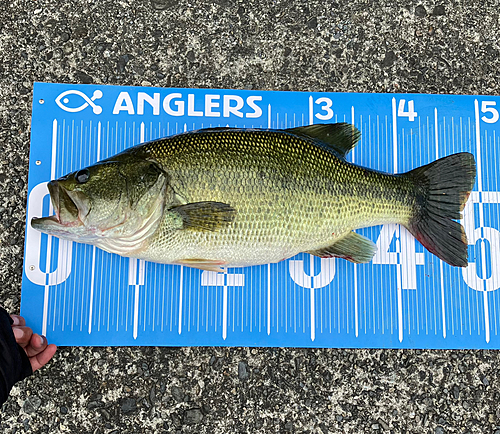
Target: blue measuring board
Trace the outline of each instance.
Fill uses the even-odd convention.
[[[179,89],[36,83],[34,88],[25,251],[21,311],[30,326],[58,345],[197,345],[398,348],[500,348],[500,202],[498,164],[500,98],[488,96],[274,92],[246,90]],[[119,257],[91,246],[61,240],[37,232],[28,225],[32,217],[52,214],[46,182],[91,164],[144,141],[211,126],[286,128],[321,122],[351,122],[363,133],[360,142],[347,158],[356,164],[393,173],[403,172],[456,152],[469,151],[475,155],[478,169],[477,182],[465,208],[463,221],[469,242],[469,267],[452,268],[425,250],[403,227],[390,224],[357,231],[376,242],[377,252],[370,264],[356,265],[341,259],[320,259],[304,253],[281,263],[245,268],[232,268],[225,274]]]

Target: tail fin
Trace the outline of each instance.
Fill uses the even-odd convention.
[[[420,167],[405,174],[414,180],[417,191],[417,208],[415,216],[409,222],[408,229],[423,246],[444,261],[453,266],[466,267],[468,264],[467,239],[464,229],[461,224],[452,219],[461,219],[461,212],[464,208],[475,181],[476,171],[474,156],[469,153],[458,153],[443,158],[425,166]]]

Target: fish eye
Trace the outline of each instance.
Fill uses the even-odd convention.
[[[81,169],[83,170],[79,170],[75,175],[75,178],[78,183],[81,184],[82,184],[87,182],[90,176],[89,171],[88,169]]]

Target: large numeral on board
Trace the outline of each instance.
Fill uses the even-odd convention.
[[[492,107],[496,105],[496,101],[482,101],[481,106],[481,111],[484,113],[490,113],[492,117],[482,116],[481,118],[484,122],[489,123],[494,123],[498,121],[500,116],[497,109],[496,109]]]
[[[318,119],[323,120],[329,120],[333,118],[334,113],[331,107],[332,107],[332,100],[329,98],[323,97],[316,99],[315,103],[321,106],[321,110],[325,112],[324,114],[320,113],[318,113],[315,115]]]
[[[417,116],[417,112],[415,112],[414,107],[414,100],[412,100],[408,101],[408,111],[405,111],[405,107],[406,101],[405,99],[401,99],[399,102],[398,111],[398,116],[401,117],[407,117],[409,121],[413,122]]]

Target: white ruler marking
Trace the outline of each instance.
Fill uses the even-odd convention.
[[[496,336],[498,333],[498,322],[499,316],[497,313],[497,306],[496,302],[497,298],[496,297],[492,297],[493,305],[493,313],[492,318],[494,318],[494,332]],[[494,154],[493,161],[498,161],[498,158],[496,154],[496,150],[498,149],[498,141],[496,135],[496,130],[494,130],[493,133],[493,146]],[[500,251],[500,247],[498,238],[495,238],[495,240],[493,244],[493,247],[494,251]]]
[[[402,342],[403,338],[403,329],[402,288],[401,268],[400,259],[400,255],[398,255],[397,272],[397,295],[398,317],[398,327],[399,341]],[[393,163],[394,173],[397,173],[398,169],[397,138],[397,117],[396,98],[392,98],[393,138]],[[397,231],[398,243],[399,241],[399,226]],[[400,252],[400,249],[397,249],[397,252]]]
[[[227,312],[228,306],[228,294],[227,279],[226,281],[227,276],[223,276],[225,277],[225,279],[223,287],[223,305],[222,312],[223,316],[222,321],[222,336],[224,340],[227,338],[227,320],[228,310]]]
[[[314,256],[310,255],[310,277],[311,281],[310,298],[310,316],[311,340],[314,341],[315,339],[315,298],[314,277],[315,273],[314,268]]]
[[[354,274],[354,308],[355,330],[355,336],[358,337],[359,333],[359,324],[358,301],[358,292],[357,269],[357,265],[353,262]],[[355,122],[355,109],[353,105],[351,108],[351,123],[354,128]],[[351,152],[351,162],[355,165],[355,157],[354,153],[355,151],[355,147]]]
[[[178,333],[181,334],[182,330],[182,322],[183,302],[183,278],[184,266],[180,265],[180,273],[179,294],[179,310],[178,308],[179,313],[178,328]]]
[[[477,178],[477,182],[479,194],[479,223],[481,230],[481,236],[484,237],[484,207],[482,200],[482,194],[483,190],[482,181],[482,171],[481,148],[480,118],[479,109],[479,104],[476,98],[474,102],[475,110],[476,136],[476,158]],[[486,246],[485,245],[484,238],[481,243],[483,290],[484,321],[486,343],[490,341],[490,328],[489,311],[488,296],[485,285],[485,279],[487,271],[486,266]]]
[[[440,278],[441,300],[442,327],[443,338],[446,338],[446,305],[445,301],[444,278],[444,268],[442,260],[438,259],[440,267]],[[435,135],[435,146],[436,160],[439,159],[439,133],[438,116],[438,112],[437,108],[434,109]]]
[[[271,331],[271,264],[268,264],[267,267],[268,275],[267,296],[267,334],[270,335]]]
[[[485,335],[485,339],[488,344],[490,340],[490,328],[489,311],[488,292],[485,287],[483,291],[483,295],[484,315]],[[482,260],[484,264],[485,262],[485,255],[484,257],[485,252],[483,252]],[[482,245],[482,249],[485,249],[485,243],[483,242],[480,244]],[[485,276],[486,270],[483,270],[483,276]],[[480,207],[482,206],[480,203]],[[484,267],[486,267],[485,264]]]
[[[138,317],[139,305],[140,285],[135,284],[137,285],[134,285],[134,305],[133,334],[133,338],[137,340],[138,332]]]
[[[92,331],[93,304],[94,293],[95,277],[95,269],[96,247],[93,245],[92,252],[91,278],[90,287],[90,293],[89,310],[88,331],[89,335]],[[99,121],[98,125],[97,144],[97,158],[96,162],[100,160],[101,133],[101,124]]]
[[[313,112],[313,98],[311,95],[309,98],[309,125],[311,125],[314,123]]]
[[[48,311],[49,291],[50,287],[49,282],[49,276],[51,264],[51,256],[52,236],[48,235],[46,261],[46,283],[44,289],[44,303],[43,307],[42,328],[42,333],[44,336],[46,335],[48,318]],[[52,151],[51,160],[51,179],[55,179],[55,166],[56,162],[57,142],[57,138],[58,124],[56,119],[54,118],[52,128],[52,146],[51,153]],[[50,201],[49,206],[49,215],[52,215],[53,211],[52,204]]]
[[[482,191],[482,177],[479,175],[482,173],[481,158],[481,148],[480,125],[480,118],[478,101],[477,98],[474,102],[475,108],[475,115],[476,151],[476,156],[477,180],[478,189],[480,196]],[[483,214],[480,206],[480,222],[482,227],[483,221]],[[481,195],[480,198],[481,201]]]
[[[139,313],[140,291],[141,286],[144,285],[144,272],[145,264],[144,260],[139,260],[135,258],[129,258],[129,279],[128,284],[134,287],[134,295],[133,318],[133,338],[137,339],[138,335]],[[140,127],[140,143],[145,142],[145,126],[144,122],[141,122]],[[144,315],[144,323],[145,325],[146,319]],[[145,303],[145,310],[146,308],[146,301]],[[152,129],[152,125],[150,129]]]
[[[139,312],[140,291],[140,287],[144,285],[145,267],[145,263],[143,260],[139,260],[135,258],[131,258],[129,261],[129,271],[128,280],[128,284],[134,287],[134,303],[133,326],[133,338],[137,339],[138,334]],[[144,322],[146,322],[146,318],[144,318]],[[146,299],[145,301],[145,307],[146,305]]]

